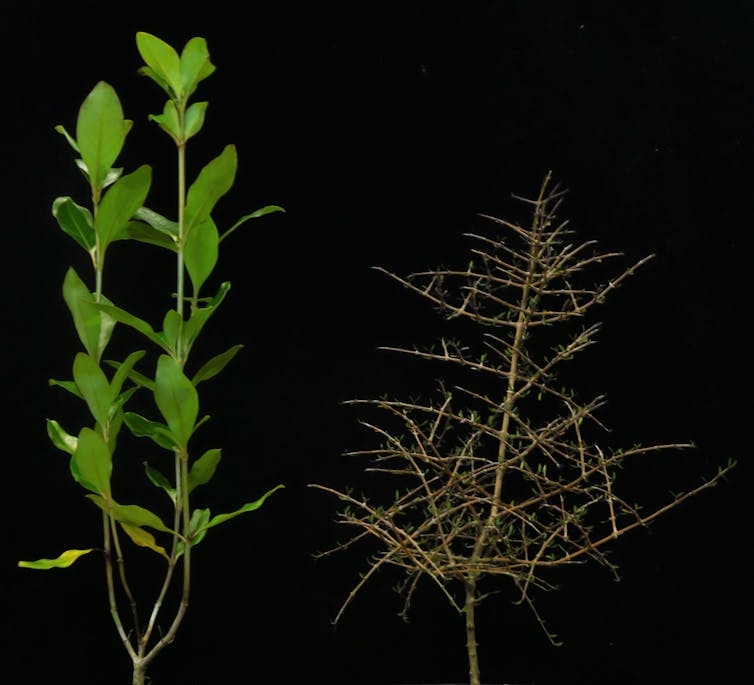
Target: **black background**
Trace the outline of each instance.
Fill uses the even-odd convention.
[[[754,12],[746,2],[439,2],[206,4],[43,2],[29,0],[6,11],[3,102],[4,422],[3,665],[13,683],[126,683],[130,667],[108,616],[101,566],[89,556],[67,571],[34,572],[16,568],[16,562],[98,544],[99,516],[70,479],[65,459],[47,442],[43,418],[54,417],[73,429],[87,418],[48,378],[67,378],[78,344],[59,290],[68,264],[90,277],[79,247],[57,229],[49,209],[58,194],[87,199],[70,149],[52,127],[60,122],[73,131],[79,103],[100,78],[114,85],[134,126],[120,161],[129,169],[148,162],[156,172],[149,205],[170,215],[174,196],[173,145],[145,115],[162,110],[162,97],[155,85],[137,74],[136,30],[150,31],[180,48],[192,35],[206,36],[217,71],[197,93],[210,102],[205,128],[188,152],[192,175],[231,141],[239,148],[238,182],[215,212],[219,224],[268,203],[288,210],[252,223],[228,242],[214,277],[234,284],[197,353],[206,357],[240,341],[247,346],[224,375],[207,385],[202,407],[213,416],[203,439],[225,451],[215,482],[196,497],[215,511],[229,510],[282,481],[287,487],[260,510],[214,531],[196,552],[192,605],[176,642],[153,663],[154,683],[196,685],[243,682],[376,684],[462,682],[466,676],[463,624],[432,588],[419,594],[410,624],[401,622],[391,574],[373,580],[335,628],[329,623],[365,564],[359,553],[312,559],[343,535],[332,522],[336,502],[306,484],[363,485],[359,464],[339,454],[366,445],[354,411],[339,404],[350,397],[427,390],[439,368],[398,361],[377,345],[422,343],[443,330],[431,310],[369,267],[378,264],[400,273],[465,260],[463,232],[483,226],[476,213],[521,217],[511,193],[532,195],[548,169],[571,190],[563,212],[582,236],[626,253],[626,263],[653,252],[658,257],[599,311],[606,327],[584,359],[580,390],[607,393],[611,444],[694,440],[697,451],[649,462],[626,480],[638,500],[657,501],[672,488],[689,487],[734,457],[741,461],[727,482],[616,544],[612,556],[624,573],[617,585],[603,568],[584,567],[562,574],[563,590],[540,598],[540,607],[565,646],[551,647],[525,608],[511,606],[505,591],[481,606],[479,637],[484,681],[546,684],[748,683],[749,530],[746,485],[750,469],[744,434],[751,408],[747,341],[749,254],[746,244],[752,223]],[[157,324],[169,302],[173,264],[153,249],[115,245],[104,284],[109,297]],[[122,472],[138,474],[140,454]]]

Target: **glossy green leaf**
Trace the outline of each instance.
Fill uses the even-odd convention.
[[[198,293],[201,287],[212,272],[217,262],[218,257],[219,235],[215,224],[211,217],[207,217],[205,220],[195,225],[187,237],[184,252],[185,264],[193,285],[194,293]]]
[[[133,216],[145,201],[151,182],[151,168],[147,165],[142,165],[136,171],[119,179],[108,191],[103,198],[98,210],[95,221],[95,230],[103,250],[124,230]]]
[[[82,353],[78,353],[75,358],[73,366],[73,378],[81,394],[84,398],[95,420],[104,426],[107,422],[110,406],[115,398],[113,394],[108,381],[104,373],[97,363],[89,355]]]
[[[48,570],[54,568],[68,568],[79,558],[93,551],[93,547],[89,549],[75,549],[67,550],[55,559],[41,559],[34,561],[18,561],[18,567],[40,570]]]
[[[187,98],[193,93],[200,82],[212,74],[215,70],[215,66],[211,63],[206,41],[205,39],[198,37],[194,37],[187,42],[182,51],[180,59],[181,74],[184,91]]]
[[[188,140],[199,132],[203,126],[208,102],[197,102],[188,107],[185,114],[184,135],[184,140]]]
[[[106,499],[97,495],[85,495],[101,509],[113,517],[116,521],[140,527],[148,527],[159,531],[171,533],[173,532],[166,526],[157,515],[146,509],[138,505],[122,505],[111,499]]]
[[[186,323],[184,329],[184,338],[189,348],[191,347],[211,316],[225,297],[230,288],[230,282],[225,282],[220,285],[217,293],[205,307],[198,308],[192,312],[190,318]]]
[[[167,560],[170,559],[165,549],[157,544],[153,535],[147,531],[140,527],[136,526],[120,521],[119,523],[121,527],[136,545],[149,548],[161,555]]]
[[[91,212],[86,208],[75,203],[71,198],[66,196],[56,198],[52,207],[52,213],[62,230],[71,237],[88,252],[92,252],[95,247],[96,239]]]
[[[221,456],[221,449],[210,449],[194,462],[188,476],[188,483],[189,493],[199,486],[208,483],[212,478],[219,463]]]
[[[93,296],[73,268],[69,268],[66,274],[63,285],[63,293],[64,299],[72,315],[75,327],[81,341],[89,355],[96,359],[101,359],[101,355],[110,339],[115,322],[112,317],[103,312],[99,305],[95,304]],[[102,297],[103,303],[107,302],[106,298]]]
[[[171,500],[175,502],[176,496],[176,490],[172,486],[170,482],[165,475],[155,468],[151,466],[146,462],[144,462],[145,471],[148,478],[152,484],[162,489],[167,493]]]
[[[149,115],[149,119],[157,123],[165,132],[169,134],[176,143],[180,143],[183,138],[177,109],[173,100],[167,100],[164,107],[163,113],[159,115]]]
[[[275,205],[269,205],[255,211],[242,217],[220,237],[220,243],[239,227],[248,221],[271,213],[280,212],[286,213],[282,207]]]
[[[255,510],[261,507],[262,505],[269,496],[278,490],[285,487],[281,484],[270,490],[257,500],[251,503],[247,503],[236,511],[224,514],[216,515],[204,526],[200,530],[204,531],[221,524],[241,514]]]
[[[177,252],[177,245],[175,241],[149,225],[139,221],[130,221],[124,228],[118,239],[128,239],[157,246],[173,252]]]
[[[77,447],[71,459],[71,469],[74,476],[81,485],[95,493],[109,496],[112,467],[111,455],[107,445],[100,434],[89,428],[83,428],[79,434]]]
[[[137,49],[151,73],[141,70],[149,76],[153,74],[158,77],[157,83],[161,85],[166,84],[169,88],[167,92],[172,97],[179,98],[183,97],[183,89],[180,58],[174,48],[154,35],[144,32],[137,32],[136,37]]]
[[[235,146],[229,144],[219,156],[212,160],[202,169],[197,178],[188,190],[185,211],[185,222],[184,229],[187,236],[195,226],[207,219],[218,201],[232,186],[235,176],[237,164],[237,156]]]
[[[48,418],[46,422],[48,436],[55,447],[71,455],[75,452],[78,442],[76,437],[67,433],[60,425],[57,421]]]
[[[76,139],[80,153],[88,171],[92,187],[101,188],[112,166],[122,149],[129,126],[123,116],[122,108],[117,95],[111,86],[101,81],[94,88],[83,102],[78,115],[76,131]]]
[[[240,344],[232,347],[226,351],[212,358],[201,367],[194,375],[191,380],[194,385],[206,380],[210,379],[220,373],[228,363],[232,360],[239,350],[244,346]]]
[[[135,214],[134,218],[147,224],[158,231],[176,240],[179,233],[177,222],[172,221],[152,210],[146,207],[140,207]]]
[[[181,448],[185,448],[193,431],[198,414],[198,395],[195,388],[191,382],[183,373],[178,363],[172,358],[162,354],[158,360],[155,378],[155,388],[154,395],[157,406],[168,425],[173,436]]]
[[[148,437],[161,447],[167,450],[174,451],[177,445],[171,436],[169,428],[164,424],[152,421],[133,412],[125,412],[124,419],[126,425],[135,437]]]

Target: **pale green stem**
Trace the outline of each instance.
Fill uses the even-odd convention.
[[[110,612],[120,637],[128,653],[134,661],[138,658],[133,648],[123,627],[118,610],[115,595],[111,554],[111,542],[110,535],[109,516],[103,511],[104,546],[106,569],[106,578],[110,608]]]

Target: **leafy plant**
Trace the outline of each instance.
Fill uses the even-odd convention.
[[[19,562],[19,566],[35,569],[67,568],[82,556],[95,552],[103,554],[111,615],[123,644],[133,663],[133,685],[143,685],[148,664],[173,640],[189,605],[192,551],[214,527],[241,514],[258,509],[281,484],[232,512],[212,515],[209,509],[192,506],[193,490],[211,481],[220,460],[221,449],[210,449],[197,457],[191,452],[191,439],[208,417],[200,417],[199,384],[219,374],[243,346],[236,345],[206,361],[188,376],[189,356],[201,332],[228,292],[231,284],[223,281],[213,296],[201,297],[201,291],[215,269],[221,241],[247,221],[283,209],[273,204],[248,214],[222,232],[212,217],[215,205],[233,186],[238,160],[233,144],[204,166],[187,189],[186,143],[203,128],[208,102],[189,102],[200,83],[215,71],[204,38],[191,38],[180,53],[155,36],[140,31],[136,36],[137,49],[146,64],[139,70],[161,87],[168,97],[161,114],[149,116],[174,140],[178,155],[177,182],[178,198],[177,219],[170,219],[145,206],[153,171],[145,164],[127,174],[115,165],[133,123],[125,118],[116,91],[104,81],[97,84],[80,106],[74,135],[57,126],[77,155],[76,163],[89,188],[90,206],[79,205],[70,197],[57,197],[51,209],[60,227],[89,254],[93,267],[94,291],[69,267],[63,283],[63,295],[84,350],[74,356],[71,379],[50,381],[86,404],[93,423],[72,434],[51,418],[46,424],[51,443],[69,455],[72,478],[89,493],[85,496],[102,512],[103,547],[66,550],[56,558]],[[160,329],[109,300],[102,289],[106,257],[117,241],[134,240],[168,250],[177,260],[175,306],[165,313]],[[135,436],[149,439],[174,459],[171,475],[145,462],[145,480],[164,491],[172,516],[165,517],[139,505],[121,503],[112,490],[112,474],[121,453],[115,449],[123,425]],[[162,583],[150,611],[142,614],[128,579],[125,538],[155,554],[161,564]],[[147,350],[134,350],[121,361],[102,359],[117,323],[135,329],[158,355],[150,370],[136,371]],[[132,397],[138,392],[151,394],[157,411],[152,419],[126,409]],[[166,631],[157,635],[159,616],[173,587],[180,595],[175,613]],[[130,629],[121,615],[124,599],[130,614]]]
[[[441,339],[432,349],[381,348],[444,364],[462,378],[458,384],[443,383],[435,400],[357,399],[349,403],[380,411],[386,418],[361,421],[383,443],[377,448],[350,452],[370,459],[369,471],[387,479],[387,497],[370,497],[315,484],[346,502],[337,520],[355,530],[353,536],[325,554],[346,548],[363,539],[376,540],[379,550],[341,607],[335,622],[369,579],[384,566],[400,570],[405,616],[420,580],[431,580],[455,610],[464,615],[470,683],[480,685],[475,610],[488,593],[488,581],[503,576],[515,586],[519,603],[524,601],[533,611],[549,638],[555,642],[532,601],[532,591],[554,589],[550,574],[554,569],[592,559],[616,571],[603,549],[621,535],[644,525],[719,481],[733,466],[732,462],[707,481],[657,507],[642,509],[618,490],[618,475],[623,465],[640,457],[692,446],[687,444],[663,444],[612,450],[595,442],[594,432],[602,427],[595,413],[605,402],[603,395],[584,402],[557,381],[566,362],[594,343],[599,326],[584,324],[586,314],[651,258],[644,258],[601,286],[583,275],[616,253],[589,253],[593,242],[573,243],[567,224],[556,219],[563,194],[547,175],[535,200],[520,198],[532,209],[529,227],[487,216],[500,234],[468,236],[474,241],[471,261],[461,270],[437,269],[401,277],[379,269],[405,287],[432,303],[453,325],[464,325],[462,340]],[[580,326],[567,333],[568,322]]]

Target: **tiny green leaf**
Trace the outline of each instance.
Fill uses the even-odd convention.
[[[221,457],[221,449],[210,449],[201,456],[192,466],[188,476],[188,484],[189,492],[191,492],[197,487],[210,481],[214,474]]]
[[[184,330],[184,338],[189,348],[192,346],[206,323],[219,305],[222,302],[230,288],[230,282],[224,282],[220,286],[216,294],[205,307],[195,309],[186,323]]]
[[[54,568],[68,568],[78,559],[82,556],[92,552],[93,548],[88,549],[75,549],[67,550],[55,559],[41,559],[34,561],[19,561],[18,566],[24,568],[43,570],[48,570]]]
[[[184,140],[188,140],[201,130],[203,126],[208,102],[197,102],[188,107],[185,114],[184,135]]]
[[[155,378],[154,397],[159,410],[169,426],[172,435],[180,447],[185,448],[192,434],[198,413],[198,396],[195,388],[189,379],[185,377],[178,363],[172,358],[162,354],[158,360]]]
[[[70,135],[63,125],[58,125],[54,127],[54,130],[64,136],[69,144],[75,152],[80,153],[78,145],[74,138]]]
[[[202,381],[210,379],[220,373],[224,368],[244,346],[239,344],[232,347],[226,351],[212,358],[201,367],[194,375],[191,380],[195,386]]]
[[[71,237],[88,252],[91,253],[95,247],[96,240],[91,212],[86,208],[78,205],[68,196],[55,198],[52,208],[52,213],[62,230]]]
[[[169,134],[176,143],[180,143],[183,139],[180,128],[180,123],[177,110],[173,100],[167,100],[164,107],[162,115],[149,115],[149,120],[155,121],[165,132]]]

